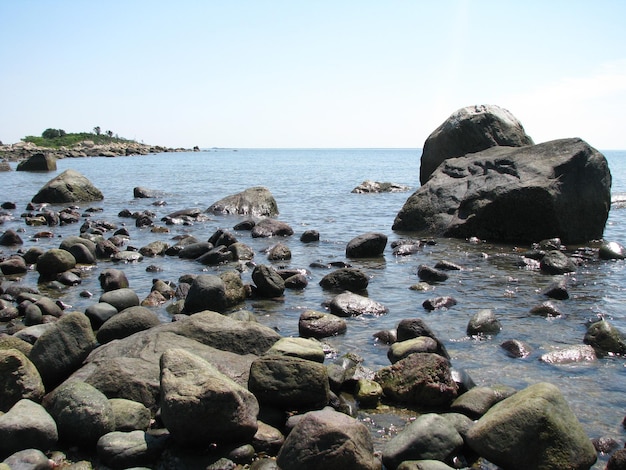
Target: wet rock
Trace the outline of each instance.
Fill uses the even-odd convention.
[[[0,237],[0,246],[7,246],[22,245],[23,242],[20,236],[12,229],[7,229]]]
[[[612,454],[608,461],[606,465],[605,470],[621,470],[626,468],[626,449],[619,449]]]
[[[285,244],[279,242],[275,245],[270,248],[268,252],[268,260],[273,261],[290,260],[292,256],[291,251]]]
[[[234,230],[239,231],[250,231],[256,225],[256,221],[252,219],[248,219],[236,224],[233,228]]]
[[[41,203],[45,202],[52,203],[60,203],[85,202],[102,200],[103,196],[100,190],[95,187],[87,178],[74,170],[68,169],[44,185],[32,199],[32,203]]]
[[[466,437],[467,444],[478,454],[498,466],[515,470],[532,468],[557,469],[569,468],[574,469],[588,469],[594,464],[597,458],[593,445],[557,387],[547,383],[539,383],[530,386],[495,405],[470,428]]]
[[[422,243],[418,240],[400,240],[392,243],[392,252],[394,256],[406,256],[411,255],[418,252],[422,249]]]
[[[28,357],[33,345],[15,336],[0,336],[0,351],[15,349],[23,354]]]
[[[300,336],[307,338],[322,338],[334,336],[345,333],[347,329],[346,321],[341,318],[332,314],[311,310],[307,310],[300,315],[298,326]]]
[[[425,408],[448,406],[457,396],[458,388],[452,377],[449,361],[438,354],[426,353],[412,354],[390,366],[380,369],[376,374],[375,380],[380,383],[387,398],[396,402],[415,405]]]
[[[344,292],[334,297],[331,301],[329,305],[330,312],[335,315],[342,317],[347,317],[363,315],[380,315],[388,313],[388,308],[382,304],[372,299],[350,292]]]
[[[129,288],[118,288],[120,289],[111,290],[104,293],[99,297],[99,302],[103,303],[107,303],[115,307],[119,312],[127,308],[140,305],[140,301],[135,291]]]
[[[372,439],[369,431],[365,425],[359,421],[344,414],[328,409],[306,413],[289,434],[277,457],[277,465],[284,470],[316,470],[320,468],[333,468],[371,470],[378,470],[382,467],[379,459],[374,455]]]
[[[77,264],[83,264],[90,265],[95,264],[96,260],[95,254],[90,251],[85,245],[81,244],[76,244],[71,246],[68,251],[73,255],[75,259]],[[95,247],[94,250],[95,253]]]
[[[62,249],[50,249],[38,258],[36,265],[37,271],[43,276],[48,277],[73,269],[76,265],[76,260],[70,252]]]
[[[457,271],[462,270],[462,267],[459,265],[445,260],[441,260],[436,263],[434,267],[436,269],[444,271]]]
[[[6,458],[0,465],[0,470],[52,470],[55,466],[54,462],[47,457],[44,453],[37,449],[24,449],[26,450],[19,451]]]
[[[506,340],[500,345],[506,352],[510,357],[519,358],[523,358],[527,357],[532,353],[532,349],[529,345],[522,341],[513,339],[511,340]]]
[[[600,259],[605,260],[622,260],[626,258],[626,248],[618,242],[611,241],[602,243],[600,247],[598,252]]]
[[[383,450],[383,462],[387,468],[396,469],[403,461],[418,460],[435,460],[451,462],[454,457],[461,452],[463,445],[463,439],[451,422],[438,414],[427,413],[420,416],[394,437],[386,444]]]
[[[371,193],[405,192],[411,189],[407,186],[395,183],[387,182],[377,182],[369,180],[365,180],[350,192],[358,194]]]
[[[362,270],[355,268],[340,268],[324,276],[318,284],[324,289],[335,290],[347,290],[353,292],[358,292],[366,289],[369,283],[368,277]]]
[[[604,355],[612,353],[622,355],[626,354],[626,340],[622,332],[605,320],[601,320],[590,325],[584,337],[584,343],[593,347],[599,355]]]
[[[139,249],[139,253],[140,253],[144,256],[150,257],[163,256],[165,252],[169,246],[167,243],[160,241],[153,241]]]
[[[24,259],[22,256],[17,255],[9,258],[1,262],[0,263],[0,270],[3,274],[8,276],[13,275],[24,274],[28,272],[28,268]]]
[[[376,408],[378,404],[383,396],[383,390],[379,383],[369,379],[358,379],[354,394],[361,408]]]
[[[351,239],[346,246],[346,257],[351,258],[374,258],[382,255],[387,244],[387,236],[381,233],[369,232]]]
[[[306,275],[298,273],[291,276],[285,279],[285,288],[295,290],[302,290],[308,286],[308,280]]]
[[[285,289],[285,285],[284,281],[277,271],[273,267],[265,265],[257,265],[252,272],[252,279],[256,286],[256,294],[262,297],[273,298],[282,296]]]
[[[56,158],[50,154],[39,153],[35,153],[27,159],[20,162],[16,167],[16,171],[48,172],[57,170]]]
[[[76,245],[80,245],[84,247],[88,250],[91,257],[95,258],[96,254],[96,244],[92,241],[86,238],[75,236],[70,236],[63,239],[58,248],[71,252],[72,247]],[[84,264],[90,264],[89,262]]]
[[[207,252],[195,259],[195,261],[205,265],[214,266],[230,262],[234,260],[234,255],[232,251],[228,247],[224,245],[220,245],[213,248]]]
[[[253,187],[247,189],[242,192],[226,197],[214,203],[208,208],[206,212],[226,214],[232,214],[245,215],[259,217],[273,217],[279,214],[277,204],[269,189],[262,187]]]
[[[165,449],[168,437],[167,435],[153,435],[136,429],[135,431],[125,432],[116,431],[105,434],[98,440],[96,448],[99,459],[106,465],[111,468],[150,468]]]
[[[237,242],[229,246],[228,249],[232,252],[234,260],[243,261],[251,260],[254,258],[255,254],[253,249],[247,245],[241,242]]]
[[[273,219],[267,218],[256,223],[251,232],[251,236],[254,238],[266,238],[276,236],[280,236],[285,237],[293,235],[294,231],[287,223]]]
[[[114,430],[115,422],[113,411],[109,402],[104,394],[89,384],[79,381],[72,381],[61,385],[52,392],[46,399],[46,408],[57,424],[60,440],[66,443],[89,447],[94,446],[100,437]]]
[[[95,336],[100,344],[105,344],[116,339],[121,339],[131,335],[140,331],[146,330],[160,324],[161,322],[158,316],[151,310],[142,306],[133,306],[125,309],[113,316],[102,325]]]
[[[37,368],[47,390],[49,390],[69,376],[73,372],[80,367],[89,354],[96,347],[96,340],[89,319],[81,312],[72,312],[65,315],[58,321],[47,328],[36,341],[30,353],[29,358]]]
[[[387,356],[391,363],[393,364],[410,355],[416,353],[437,353],[438,349],[438,344],[436,340],[427,336],[421,336],[415,338],[394,342],[388,351]]]
[[[381,343],[386,344],[394,344],[397,340],[397,333],[395,329],[389,329],[387,330],[382,330],[377,332],[372,335],[375,339]]]
[[[457,304],[457,302],[454,298],[447,296],[441,296],[425,300],[422,304],[423,308],[429,311],[440,309],[448,309]]]
[[[323,365],[313,361],[292,357],[280,356],[260,357],[252,363],[248,385],[248,389],[256,396],[260,403],[286,410],[303,410],[323,407],[329,402],[330,392],[327,370]]]
[[[549,364],[564,364],[584,362],[592,362],[597,360],[596,352],[592,346],[588,345],[575,345],[551,351],[542,355],[539,360]]]
[[[228,231],[221,229],[217,229],[213,234],[208,241],[210,243],[215,247],[220,246],[224,246],[228,247],[235,243],[239,242],[238,241],[235,235]]]
[[[196,242],[194,243],[185,244],[182,248],[178,253],[178,257],[185,259],[196,259],[200,257],[215,247],[210,242]]]
[[[553,275],[565,274],[576,271],[576,266],[571,259],[560,251],[553,250],[548,252],[547,252],[540,262],[540,268],[542,272]]]
[[[307,230],[301,234],[300,241],[303,243],[309,243],[316,242],[320,240],[320,235],[318,231],[316,230]]]
[[[271,455],[276,455],[284,443],[285,437],[281,431],[270,425],[258,419],[258,430],[252,440],[252,445],[257,453],[265,453]]]
[[[156,198],[160,196],[161,192],[159,191],[153,190],[143,187],[137,187],[133,188],[133,197],[136,198]]]
[[[28,359],[24,353],[16,349],[0,349],[0,412],[6,412],[18,402],[22,399],[27,399],[36,402],[40,402],[44,395],[45,391],[41,377],[35,365]]]
[[[431,133],[424,143],[420,166],[420,183],[423,185],[438,166],[445,160],[484,150],[496,146],[519,147],[533,144],[532,139],[525,132],[522,125],[509,111],[494,105],[481,105],[461,108],[448,117],[438,128]]]
[[[533,307],[530,311],[531,314],[543,316],[548,317],[561,317],[562,314],[556,305],[548,301],[549,302],[544,302],[537,306]]]
[[[467,333],[469,336],[484,335],[493,335],[497,334],[501,331],[502,327],[500,322],[493,311],[489,309],[482,309],[472,316],[468,323],[467,329]]]
[[[250,392],[221,373],[206,361],[186,351],[179,349],[165,351],[161,359],[161,418],[175,440],[185,446],[206,446],[215,442],[244,442],[253,437],[257,430],[257,418],[259,407],[257,400]]]
[[[419,278],[424,281],[430,283],[442,282],[448,279],[448,274],[440,270],[424,265],[419,265],[417,274]]]

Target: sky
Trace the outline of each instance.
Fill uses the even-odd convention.
[[[310,148],[421,148],[427,136],[458,108],[480,104],[495,104],[512,112],[536,143],[567,137],[580,137],[599,150],[626,149],[626,27],[626,0],[527,0],[523,1],[457,0],[167,0],[109,0],[105,2],[76,0],[0,0],[0,142],[13,144],[28,135],[40,135],[47,127],[73,132],[90,132],[97,126],[125,138],[167,147]]]

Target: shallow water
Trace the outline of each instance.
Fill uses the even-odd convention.
[[[539,292],[558,278],[516,266],[515,252],[529,248],[486,243],[474,244],[464,240],[438,239],[436,243],[409,257],[393,257],[389,245],[382,260],[348,261],[371,276],[367,294],[390,308],[387,316],[348,318],[348,334],[326,340],[340,354],[353,350],[365,358],[365,365],[373,369],[388,365],[385,346],[375,343],[372,333],[395,326],[402,318],[422,317],[446,345],[455,367],[465,369],[479,386],[500,383],[519,388],[544,380],[559,386],[590,437],[611,436],[623,444],[626,434],[621,424],[626,412],[626,361],[621,358],[607,358],[591,364],[557,366],[541,363],[538,356],[552,349],[582,343],[588,321],[603,316],[626,332],[625,291],[625,262],[590,262],[567,278],[571,299],[554,302],[565,315],[552,319],[529,314],[530,309],[547,299]],[[304,309],[323,309],[322,304],[333,296],[319,288],[318,281],[329,271],[308,266],[313,262],[345,261],[345,246],[351,238],[371,230],[388,234],[389,243],[404,236],[391,230],[392,221],[411,192],[383,194],[351,194],[351,190],[366,179],[404,184],[416,190],[419,180],[419,149],[289,150],[223,149],[197,153],[180,153],[128,157],[71,159],[59,160],[57,173],[0,172],[0,201],[16,201],[15,219],[4,222],[1,229],[23,229],[24,249],[30,246],[57,247],[63,237],[79,234],[80,224],[58,227],[27,227],[19,216],[35,193],[50,179],[69,167],[80,172],[104,193],[105,200],[80,206],[103,208],[91,218],[109,220],[130,230],[132,246],[139,248],[154,240],[163,240],[173,245],[172,237],[186,232],[207,240],[218,227],[230,230],[241,218],[210,215],[212,220],[190,226],[170,226],[170,234],[157,234],[135,227],[133,219],[119,218],[117,214],[125,208],[135,211],[150,210],[156,213],[155,221],[175,210],[194,207],[205,208],[223,197],[257,185],[267,186],[276,198],[282,220],[294,227],[295,235],[282,241],[292,250],[292,260],[277,266],[309,269],[309,286],[301,292],[287,291],[283,301],[248,301],[244,307],[255,312],[261,322],[280,331],[285,336],[297,336],[297,320]],[[192,261],[162,257],[122,266],[141,299],[149,293],[153,277],[175,282],[184,273],[214,272],[232,267],[208,268]],[[81,312],[101,294],[97,278],[100,271],[114,263],[103,261],[85,273],[82,286],[46,293],[60,298]],[[450,279],[423,293],[408,288],[419,281],[416,274],[418,264],[432,265],[443,259],[462,265],[465,270],[450,273]],[[468,338],[465,332],[469,318],[483,307],[493,309],[503,325],[502,333],[493,338],[479,340]],[[615,200],[626,199],[626,151],[607,151]],[[626,209],[624,204],[613,205],[604,238],[626,244]],[[532,345],[534,353],[526,359],[510,359],[499,346],[506,339],[520,339]],[[255,263],[268,263],[263,252],[278,240],[274,239],[253,239],[248,232],[235,232],[238,238],[256,251]],[[449,310],[428,312],[421,307],[424,299],[451,294],[459,303]],[[166,206],[153,206],[153,199],[132,199],[135,185],[162,191]],[[298,236],[307,229],[317,229],[321,235],[320,243],[302,244]],[[54,232],[54,238],[32,239],[34,234],[45,229]],[[37,273],[29,273],[21,282],[36,286]],[[165,322],[170,320],[164,306],[155,310]],[[160,273],[145,272],[151,263],[163,269]],[[85,289],[95,294],[91,300],[78,296]],[[250,281],[250,270],[241,273],[245,281]]]

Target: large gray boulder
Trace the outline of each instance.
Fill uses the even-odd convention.
[[[244,442],[254,436],[257,430],[257,417],[259,410],[259,405],[253,394],[220,372],[206,361],[185,350],[173,349],[165,352],[161,358],[161,419],[174,438],[182,445],[206,447],[212,443],[233,442]]]
[[[36,341],[29,355],[30,360],[37,367],[47,391],[57,385],[80,367],[89,354],[96,347],[96,339],[87,316],[79,312],[73,312],[65,315],[58,321],[48,328]]]
[[[228,196],[212,204],[206,211],[214,213],[246,215],[260,217],[273,217],[279,214],[278,208],[275,200],[268,188],[262,187],[252,187],[233,195]]]
[[[50,394],[46,398],[45,406],[57,424],[60,440],[73,445],[86,446],[94,446],[99,438],[115,429],[115,419],[112,408],[106,396],[92,386],[80,381],[72,381],[65,383],[57,388]]]
[[[605,156],[580,139],[570,138],[519,148],[497,146],[481,152],[447,160],[437,168],[428,181],[409,198],[395,219],[392,229],[406,231],[427,231],[449,237],[466,238],[474,236],[485,239],[509,242],[532,242],[559,236],[564,243],[577,243],[601,238],[610,208],[611,175]]]
[[[164,323],[122,339],[110,342],[96,349],[87,359],[84,366],[71,376],[70,380],[82,380],[94,386],[111,398],[116,397],[139,402],[154,412],[159,407],[160,385],[160,357],[165,351],[175,348],[184,349],[208,361],[222,373],[243,386],[247,386],[251,364],[259,355],[265,353],[281,336],[272,329],[253,322],[240,322],[215,312],[206,311],[192,315],[176,322]]]
[[[494,146],[500,146],[519,147],[533,144],[532,140],[525,132],[520,122],[507,110],[494,105],[468,106],[456,111],[434,131],[430,135],[424,143],[420,169],[420,183],[424,184],[437,167],[445,160],[481,151]]]
[[[308,412],[300,419],[287,438],[277,457],[277,463],[282,470],[316,470],[322,468],[328,470],[377,470],[381,468],[381,461],[375,456],[371,436],[367,427],[359,421],[345,414],[330,409]]]
[[[184,313],[191,314],[206,310],[210,310],[220,312],[224,312],[245,300],[245,289],[239,275],[233,272],[225,272],[219,276],[211,274],[202,274],[197,276],[192,283],[190,287],[184,303]]]
[[[32,199],[32,203],[48,203],[59,204],[77,202],[83,202],[98,201],[103,199],[103,195],[101,191],[94,186],[85,176],[74,170],[68,169],[44,185]]]
[[[495,405],[470,428],[466,437],[466,443],[478,454],[498,466],[512,470],[532,468],[550,470],[564,469],[583,470],[589,469],[596,461],[597,455],[592,443],[557,387],[548,383],[537,383],[522,390]]]
[[[0,412],[5,412],[22,399],[28,399],[36,402],[40,402],[44,395],[45,391],[41,377],[37,369],[29,359],[23,353],[16,349],[2,349],[0,352]]]
[[[56,444],[58,439],[57,425],[54,420],[48,413],[43,406],[27,399],[19,400],[7,413],[0,416],[0,459],[23,449],[34,448],[46,450],[53,448]]]

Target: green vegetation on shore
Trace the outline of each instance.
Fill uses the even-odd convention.
[[[101,145],[115,143],[134,143],[135,141],[119,137],[111,131],[106,131],[105,133],[101,133],[100,127],[95,127],[93,132],[67,133],[61,129],[57,129],[49,128],[44,131],[41,136],[27,136],[21,139],[24,142],[29,142],[41,147],[51,148],[70,147],[75,145],[84,141],[91,141],[97,145]]]

